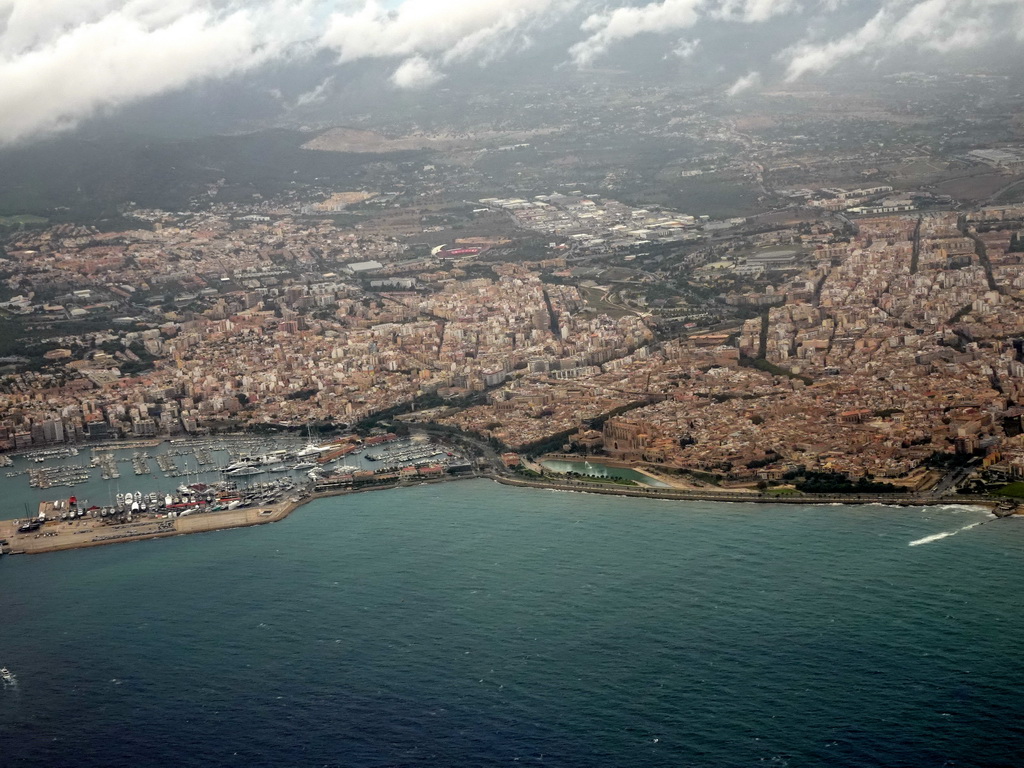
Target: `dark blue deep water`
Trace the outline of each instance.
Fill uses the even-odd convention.
[[[990,521],[980,510],[678,503],[516,489],[476,480],[317,501],[276,525],[0,561],[0,660],[18,679],[0,690],[0,765],[7,766],[695,766],[1019,766],[1024,750],[1020,711],[1024,701],[1024,520]]]

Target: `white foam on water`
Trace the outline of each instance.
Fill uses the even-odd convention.
[[[955,513],[963,511],[972,512],[989,512],[988,507],[978,505],[956,504],[944,504],[942,505],[937,505],[936,509],[953,512]]]
[[[979,521],[965,526],[956,530],[943,532],[924,537],[915,541],[909,542],[909,546],[917,546],[942,539],[955,535],[960,532],[968,530],[982,524],[985,521]]]
[[[924,537],[914,541],[909,542],[909,546],[917,546],[955,535],[956,531],[951,531],[949,532],[944,532]]]

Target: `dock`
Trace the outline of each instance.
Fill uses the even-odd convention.
[[[187,534],[265,524],[283,519],[302,503],[298,498],[276,504],[174,517],[144,517],[129,523],[109,524],[88,516],[71,521],[49,520],[31,533],[18,533],[19,520],[0,521],[0,540],[7,539],[8,545],[5,551],[10,554],[35,554],[96,546],[120,542],[145,540]],[[55,513],[54,502],[41,502],[40,510],[47,506],[46,515]]]

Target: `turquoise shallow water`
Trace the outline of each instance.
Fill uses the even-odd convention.
[[[1024,734],[1016,716],[1024,686],[1024,662],[1016,646],[1024,628],[1024,520],[993,521],[977,510],[685,503],[508,488],[479,480],[333,498],[310,504],[276,525],[0,561],[0,660],[18,679],[0,690],[0,764],[16,766],[486,766],[497,765],[614,766],[984,766],[1016,764],[1024,749]],[[953,530],[954,536],[907,545]]]

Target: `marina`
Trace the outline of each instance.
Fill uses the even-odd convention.
[[[36,468],[36,456],[14,456],[6,481],[10,496],[21,506],[24,516],[0,522],[0,553],[36,553],[177,534],[266,523],[281,519],[310,496],[389,486],[411,481],[431,481],[448,476],[465,476],[471,464],[448,448],[427,443],[423,436],[404,440],[390,434],[367,438],[377,445],[392,444],[376,461],[362,455],[364,442],[352,436],[320,445],[300,445],[297,441],[250,438],[140,444],[107,444],[104,451],[93,451],[89,463],[73,460],[79,452],[64,454],[64,462]],[[123,484],[118,466],[130,464],[135,478]],[[75,488],[64,496],[53,497],[56,488]],[[20,485],[24,476],[29,480],[27,489]]]

